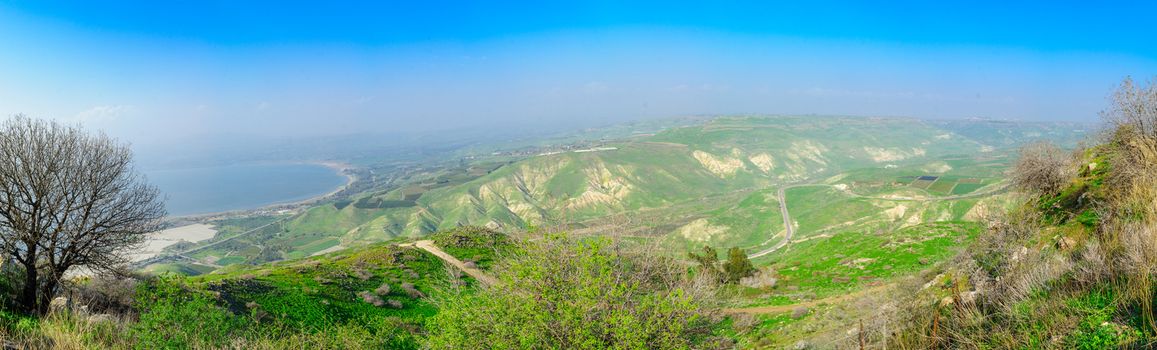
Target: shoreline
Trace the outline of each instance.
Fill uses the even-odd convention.
[[[325,167],[330,169],[346,179],[345,183],[330,191],[323,194],[299,200],[289,200],[276,202],[257,207],[206,213],[191,214],[165,217],[163,221],[177,225],[195,223],[229,217],[259,214],[276,214],[281,212],[297,210],[304,206],[328,199],[347,189],[357,181],[357,176],[348,170],[357,169],[350,164],[338,161],[296,161],[294,162],[284,162],[280,164],[316,165]]]

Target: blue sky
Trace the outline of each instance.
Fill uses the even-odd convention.
[[[424,2],[405,3],[207,1],[89,2],[0,0],[0,114],[20,113],[80,122],[141,145],[179,145],[220,135],[266,137],[333,135],[355,132],[401,132],[524,124],[593,123],[694,114],[836,114],[957,118],[970,117],[1094,121],[1106,97],[1125,75],[1145,80],[1157,73],[1157,49],[1150,17],[1156,8],[1148,3],[1089,4],[1082,2],[978,2],[974,1],[866,2],[704,2],[712,5],[683,6],[673,2]]]

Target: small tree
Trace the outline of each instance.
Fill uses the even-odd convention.
[[[721,282],[722,280],[721,272],[719,268],[717,251],[711,247],[706,245],[701,248],[701,253],[697,254],[694,252],[688,252],[688,257],[700,264],[700,272],[709,276],[713,280]]]
[[[753,276],[756,270],[743,250],[739,248],[734,247],[729,249],[728,255],[728,259],[722,266],[725,282],[730,283],[738,283],[742,278]]]
[[[90,135],[75,127],[17,116],[0,124],[0,243],[7,256],[24,268],[23,284],[16,301],[28,312],[44,313],[58,289],[62,276],[73,267],[81,266],[97,271],[114,271],[129,261],[121,252],[144,243],[147,233],[158,229],[165,212],[157,189],[145,183],[132,166],[132,154],[129,148],[102,134]]]
[[[697,254],[693,252],[688,253],[689,258],[699,263],[701,273],[708,275],[718,283],[737,283],[743,278],[754,275],[756,270],[742,249],[733,247],[728,250],[728,259],[721,264],[719,263],[717,250],[709,246],[704,246],[701,253]]]
[[[1144,217],[1157,221],[1157,181],[1153,178],[1157,170],[1157,84],[1150,83],[1146,86],[1139,86],[1127,77],[1114,93],[1112,106],[1103,112],[1102,116],[1112,127],[1109,143],[1114,151],[1110,154],[1109,161],[1111,169],[1106,180],[1106,185],[1115,190],[1108,192],[1108,199],[1122,215]]]
[[[1146,86],[1138,86],[1130,77],[1126,77],[1119,88],[1112,95],[1112,103],[1110,108],[1102,112],[1101,116],[1115,128],[1126,127],[1146,137],[1157,138],[1157,84],[1150,83]]]

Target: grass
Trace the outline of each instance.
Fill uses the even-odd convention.
[[[971,193],[985,186],[984,184],[958,183],[952,190],[951,194],[956,195],[961,195]]]
[[[829,187],[809,186],[787,189],[785,194],[789,211],[793,220],[798,223],[797,237],[804,238],[817,233],[826,228],[880,215],[881,209],[877,207],[869,200],[850,196],[845,193]]]
[[[770,265],[781,277],[777,290],[784,291],[792,286],[820,298],[841,294],[875,283],[883,283],[894,277],[910,275],[954,255],[980,232],[980,224],[965,222],[943,223],[923,224],[880,235],[868,235],[851,232],[838,233],[827,239],[809,241],[792,245],[781,254],[777,254]],[[772,299],[774,303],[783,299]]]
[[[439,232],[434,234],[429,237],[437,246],[447,253],[463,261],[472,261],[481,269],[487,269],[503,256],[514,252],[515,247],[513,247],[510,240],[505,234],[484,228],[467,226]]]
[[[369,348],[418,349],[426,319],[438,313],[426,296],[448,288],[472,288],[470,282],[459,283],[457,278],[450,276],[441,260],[421,250],[385,244],[378,244],[327,255],[258,266],[233,265],[209,274],[191,277],[170,274],[140,283],[132,298],[139,315],[100,322],[92,321],[85,316],[64,312],[41,319],[23,317],[0,311],[0,337],[37,348],[87,349],[172,348]],[[375,297],[362,297],[371,292]]]
[[[938,179],[938,180],[932,183],[927,189],[931,192],[942,195],[950,194],[953,190],[953,188],[957,185],[954,181],[942,179]]]

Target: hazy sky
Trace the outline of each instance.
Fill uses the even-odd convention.
[[[574,119],[596,122],[682,115],[748,113],[884,115],[936,118],[983,117],[1035,120],[1094,120],[1109,93],[1126,74],[1145,80],[1157,73],[1157,31],[1151,24],[1154,5],[1139,4],[1087,7],[1086,2],[1030,2],[922,1],[907,3],[798,1],[788,4],[736,3],[718,7],[680,7],[677,2],[579,2],[567,4],[410,1],[417,5],[337,2],[173,1],[116,2],[0,0],[0,112],[78,121],[141,145],[173,145],[223,133],[264,137],[330,135],[357,132],[417,131],[524,123],[548,124]]]

